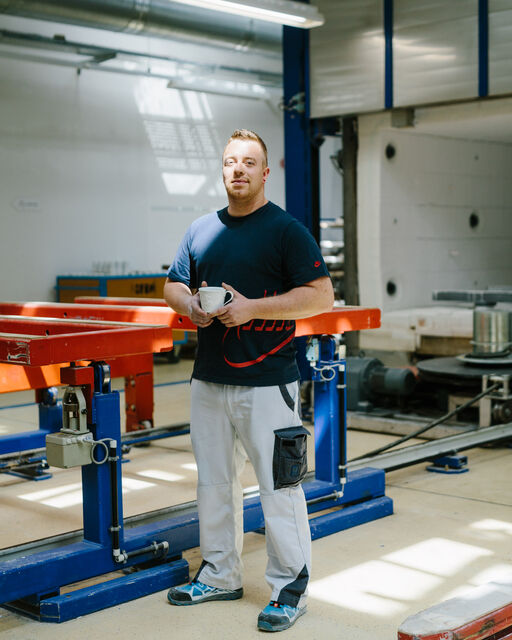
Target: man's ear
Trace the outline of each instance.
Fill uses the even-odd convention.
[[[264,169],[263,174],[263,182],[265,183],[267,179],[270,172],[270,170],[268,166]]]

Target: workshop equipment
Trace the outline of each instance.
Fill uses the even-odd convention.
[[[347,393],[347,410],[352,411],[368,411],[384,396],[391,396],[399,399],[411,395],[416,385],[416,380],[412,371],[407,368],[397,368],[385,367],[378,358],[356,357],[349,357],[346,362],[349,371]]]
[[[508,578],[476,587],[464,595],[446,600],[418,613],[408,617],[399,627],[397,636],[398,640],[498,640],[512,640],[512,579]]]
[[[21,364],[9,365],[0,362],[0,393],[34,389],[39,407],[39,429],[0,436],[0,471],[35,480],[50,478],[42,459],[38,465],[36,451],[44,447],[47,434],[60,428],[62,410],[60,401],[47,402],[48,389],[60,385],[60,370],[64,364],[56,364],[39,367]],[[153,354],[137,354],[108,360],[112,378],[124,377],[125,383],[126,433],[134,432],[145,428],[144,438],[125,439],[127,443],[134,444],[165,437],[163,430],[149,436],[147,429],[153,427]],[[0,302],[0,314],[33,317],[74,318],[96,322],[101,321],[154,323],[180,326],[186,325],[188,320],[174,313],[166,307],[153,313],[149,309],[141,316],[136,309],[123,310],[118,307],[94,305],[81,306],[70,303],[18,303]],[[187,431],[182,424],[180,429],[175,430],[172,426],[165,430],[166,437]],[[21,452],[31,452],[31,456],[12,456]],[[173,347],[176,331],[173,328]],[[194,327],[189,321],[189,327]]]
[[[503,365],[512,367],[512,308],[495,308],[497,303],[512,303],[512,288],[492,288],[483,290],[435,290],[432,296],[434,300],[469,303],[474,305],[473,316],[473,351],[458,357],[469,364],[483,364],[487,357],[496,366]]]
[[[502,381],[501,388],[480,401],[478,423],[480,427],[512,421],[512,395],[509,388],[509,379],[512,374],[512,308],[495,308],[497,303],[512,302],[512,289],[489,289],[482,290],[433,291],[433,299],[447,301],[466,302],[474,304],[472,351],[452,358],[438,358],[422,361],[417,364],[420,378],[431,384],[442,384],[451,390],[450,400],[451,406],[462,403],[476,388],[486,389],[492,376],[499,376]]]
[[[505,381],[500,390],[487,395],[470,410],[459,414],[457,421],[441,425],[424,437],[431,438],[471,431],[477,425],[481,427],[511,422],[512,418],[512,398],[505,380],[512,375],[512,307],[505,304],[512,302],[512,288],[503,287],[483,290],[439,290],[433,292],[433,299],[444,302],[469,303],[473,305],[472,316],[473,333],[465,351],[453,356],[419,359],[412,368],[416,369],[416,386],[411,394],[373,393],[371,399],[368,374],[365,383],[349,378],[349,405],[351,413],[349,420],[349,427],[386,433],[401,434],[411,433],[424,422],[444,411],[459,407],[484,388],[486,376],[501,375]],[[357,361],[350,366],[351,373],[364,368],[364,359],[358,366]]]
[[[512,288],[468,291],[434,291],[433,299],[474,303],[472,351],[457,356],[425,359],[416,363],[418,374],[414,393],[400,395],[401,400],[398,404],[392,393],[374,394],[371,404],[367,399],[371,391],[371,361],[364,358],[351,364],[351,371],[360,372],[348,392],[353,401],[349,406],[354,413],[350,415],[350,425],[365,429],[399,434],[403,437],[348,463],[347,468],[354,469],[360,466],[374,466],[388,471],[426,460],[433,462],[427,470],[445,473],[460,473],[468,470],[466,456],[460,456],[459,452],[475,446],[506,441],[512,439],[512,345],[510,341],[512,317],[512,309],[493,307],[498,303],[512,301]],[[405,447],[395,451],[388,451],[413,437],[434,437],[434,442]],[[431,435],[442,424],[445,432]],[[462,418],[462,422],[453,422],[455,417]]]
[[[168,307],[162,299],[127,299],[137,305],[125,305],[126,298],[101,298],[89,297],[91,304],[32,302],[28,303],[14,302],[0,302],[0,314],[47,318],[72,318],[96,321],[132,322],[166,324],[171,328],[174,342],[177,332],[197,330],[188,317],[176,313]],[[126,432],[133,432],[153,426],[153,364],[151,354],[109,359],[112,378],[125,377],[125,388]],[[16,367],[4,365],[0,362],[0,393],[33,388],[37,390],[60,384],[60,364],[39,368],[20,365]],[[44,438],[48,432],[56,430],[56,421],[60,423],[60,404],[50,416],[48,410],[40,405],[40,429],[19,434],[0,436],[0,456],[22,451],[30,451],[44,446]],[[352,318],[356,318],[356,324],[362,322],[359,308],[345,307],[342,319],[333,312],[298,322],[296,336],[302,336],[317,332],[320,325],[325,326],[329,333],[337,334],[352,329]],[[145,442],[166,436],[156,432],[152,436],[146,434],[143,440],[131,440],[131,442]],[[378,311],[374,309],[366,327],[373,326],[378,319]],[[167,435],[182,433],[183,429],[173,430],[172,426],[166,430]],[[40,401],[36,392],[36,402]],[[35,478],[32,472],[29,477]]]
[[[101,304],[131,306],[152,306],[167,307],[167,303],[161,298],[116,297],[112,296],[106,297],[88,296],[77,296],[74,303],[81,304]],[[167,360],[172,363],[178,362],[180,358],[180,354],[182,346],[188,343],[191,339],[195,340],[195,334],[177,329],[173,329],[173,350],[167,354]]]
[[[95,296],[124,296],[138,298],[163,297],[163,288],[167,277],[166,273],[135,273],[116,275],[106,274],[62,275],[57,276],[56,285],[57,302],[73,302],[76,296],[82,295]]]
[[[63,465],[82,463],[82,482],[84,517],[83,539],[64,542],[39,541],[31,551],[29,544],[0,551],[0,600],[4,606],[31,613],[40,620],[60,622],[165,588],[187,580],[188,564],[180,558],[182,551],[199,545],[198,514],[189,507],[173,509],[174,518],[162,519],[154,516],[133,521],[127,529],[122,515],[121,468],[119,461],[119,394],[110,390],[110,374],[103,360],[135,353],[146,353],[169,348],[172,342],[169,326],[131,325],[117,323],[13,317],[0,319],[0,360],[6,363],[14,361],[43,366],[55,363],[58,358],[73,362],[88,361],[88,366],[72,365],[61,369],[61,382],[67,385],[67,417],[60,443],[50,438],[50,447],[65,447],[68,451],[56,451],[54,460]],[[314,373],[315,398],[315,477],[303,484],[310,513],[330,511],[310,519],[312,538],[318,538],[392,513],[392,501],[385,496],[384,471],[363,468],[345,475],[340,472],[346,462],[345,382],[345,363],[335,338],[328,334],[379,326],[379,310],[352,307],[338,310],[297,322],[297,333],[313,335],[316,342],[309,357]],[[99,584],[60,594],[61,587],[123,568],[145,564],[150,560],[152,567]],[[260,530],[264,524],[259,496],[255,493],[244,500],[244,531]]]

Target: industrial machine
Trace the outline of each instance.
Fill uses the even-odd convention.
[[[39,408],[39,429],[0,436],[0,471],[28,479],[41,480],[50,477],[44,454],[45,439],[47,434],[59,429],[62,421],[62,404],[58,399],[56,386],[61,385],[60,374],[63,363],[39,366],[22,364],[20,360],[15,359],[9,364],[0,364],[0,393],[34,389],[36,402]],[[180,424],[153,428],[153,353],[108,358],[111,378],[125,378],[125,396],[126,432],[122,437],[125,451],[129,446],[188,432],[189,424]],[[112,306],[103,304],[77,305],[70,303],[54,303],[36,302],[30,303],[0,302],[0,315],[63,319],[72,318],[91,322],[129,322],[166,324],[171,329],[173,338],[178,334],[178,343],[182,338],[184,331],[173,327],[173,323],[180,327],[187,326],[187,319],[178,318],[166,305],[161,309],[154,310],[144,302],[133,302],[145,308]]]
[[[382,457],[378,455],[384,451],[370,452],[364,462],[388,470],[423,460],[435,461],[429,469],[457,472],[467,471],[467,459],[460,458],[456,453],[472,446],[512,438],[512,308],[495,308],[498,303],[512,302],[512,288],[469,291],[434,291],[434,300],[474,303],[472,351],[453,357],[440,357],[420,360],[413,368],[395,369],[385,367],[377,359],[365,358],[347,359],[351,375],[348,380],[348,396],[349,422],[351,427],[405,435],[394,444],[399,444],[414,436],[441,439],[435,444],[419,445],[404,452],[388,453]],[[375,454],[379,459],[369,461]]]
[[[65,468],[81,466],[84,531],[0,551],[0,603],[4,606],[33,616],[42,621],[61,622],[187,581],[189,565],[180,557],[183,550],[197,546],[199,542],[198,519],[195,503],[171,507],[156,514],[142,514],[124,521],[121,486],[119,393],[110,388],[109,359],[166,350],[173,345],[168,322],[160,325],[14,316],[0,318],[0,362],[38,367],[71,362],[60,370],[61,383],[66,385],[61,431],[47,435],[47,456],[51,463]],[[317,538],[393,513],[393,503],[385,494],[385,479],[383,470],[367,468],[346,472],[346,366],[337,336],[347,331],[377,327],[381,318],[379,310],[347,307],[297,322],[297,334],[312,336],[308,351],[315,391],[315,470],[303,484],[309,512],[317,514],[310,521],[312,537]],[[246,495],[244,503],[244,531],[260,530],[265,524],[257,491]],[[136,571],[104,582],[61,593],[63,587],[120,569]],[[188,319],[174,313],[171,324],[186,325]]]

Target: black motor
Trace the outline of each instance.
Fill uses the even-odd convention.
[[[378,404],[379,396],[390,396],[397,398],[409,396],[414,391],[416,384],[416,379],[411,369],[393,368],[385,367],[380,360],[375,358],[353,357],[347,357],[347,411],[367,411],[372,408],[372,404]]]

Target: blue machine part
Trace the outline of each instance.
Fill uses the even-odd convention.
[[[98,585],[91,586],[61,595],[51,597],[41,601],[39,619],[46,622],[63,622],[105,608],[105,602],[109,602],[108,606],[114,606],[143,596],[151,592],[167,589],[169,585],[181,584],[189,579],[188,563],[182,559],[114,579]]]
[[[48,465],[44,455],[39,454],[29,455],[20,455],[18,462],[10,458],[8,454],[16,454],[44,448],[46,435],[60,430],[62,423],[62,404],[58,399],[58,391],[56,387],[51,387],[40,391],[41,401],[38,405],[39,419],[39,429],[0,436],[0,455],[5,457],[0,462],[0,471],[16,477],[38,481],[51,478],[52,474],[48,472]]]
[[[432,460],[432,464],[427,467],[427,471],[447,474],[458,474],[470,471],[469,470],[468,463],[468,457],[456,454],[450,455],[438,456]]]
[[[49,466],[44,455],[32,455],[28,454],[26,455],[9,457],[3,458],[0,462],[0,473],[4,473],[16,477],[38,481],[51,478],[52,474],[48,472]]]
[[[38,405],[39,421],[39,428],[34,430],[0,436],[0,456],[29,452],[44,448],[47,434],[59,431],[62,425],[62,403],[58,398],[58,390],[55,386],[40,391],[40,396],[42,400]],[[34,456],[21,456],[23,461],[23,468],[15,469],[10,461],[6,462],[0,461],[0,472],[31,480],[42,480],[52,477],[52,474],[47,472],[48,466],[45,461],[45,456],[40,453],[39,458],[41,466],[36,470]],[[184,426],[181,430],[171,428],[166,432],[159,431],[141,436],[135,431],[124,435],[123,440],[124,445],[138,444],[189,433],[189,428]],[[178,384],[188,384],[188,380],[178,381],[155,384],[154,387],[170,386]],[[15,405],[8,407],[1,407],[9,409],[32,405],[29,403],[21,405]],[[25,460],[30,457],[30,468],[25,465]],[[123,389],[120,393],[124,393]]]
[[[39,402],[39,430],[27,431],[15,434],[11,434],[0,436],[0,455],[4,455],[24,451],[28,451],[45,447],[46,434],[58,431],[62,425],[62,403],[56,400],[55,391],[55,387],[46,390],[47,398],[52,400],[48,403],[44,402]]]
[[[103,464],[88,464],[82,467],[82,479],[84,528],[82,541],[34,553],[16,553],[0,562],[0,602],[23,613],[27,607],[41,620],[60,622],[187,581],[188,565],[181,557],[181,551],[199,546],[199,526],[197,512],[193,511],[171,518],[154,521],[124,530],[122,515],[120,447],[120,421],[119,392],[111,391],[105,380],[105,367],[101,364],[96,369],[95,391],[93,397],[95,423],[88,425],[95,441],[116,441],[115,492],[111,480],[110,458]],[[318,360],[312,362],[315,391],[315,479],[303,485],[310,513],[337,509],[311,518],[310,523],[313,540],[391,514],[393,510],[393,501],[385,496],[385,471],[366,468],[349,473],[346,479],[340,477],[340,464],[346,463],[345,363],[336,353],[337,343],[330,335],[319,338]],[[60,595],[60,590],[67,585],[118,570],[150,562],[154,565],[151,569],[143,569],[137,573],[137,580],[123,578]],[[244,500],[244,531],[257,531],[265,525],[259,496]],[[116,535],[122,552],[120,562],[115,560],[113,551]],[[113,527],[114,509],[119,514],[119,527]]]

